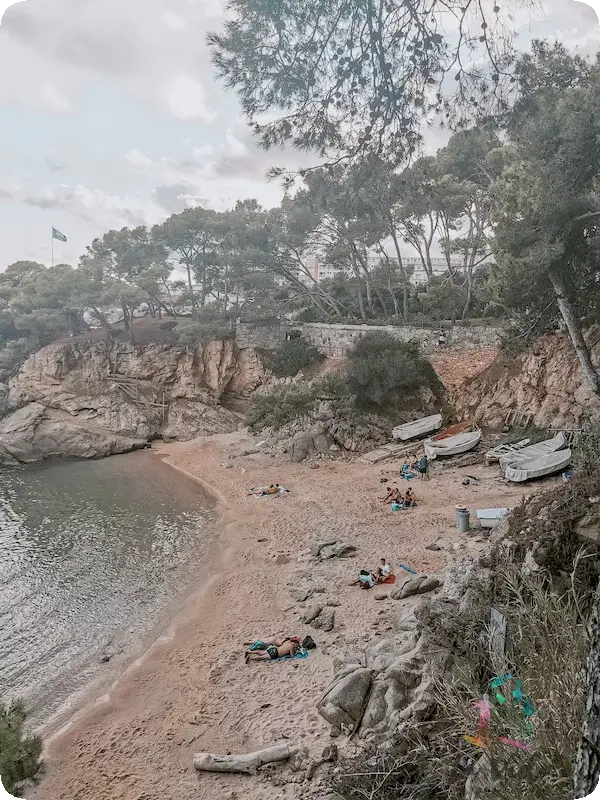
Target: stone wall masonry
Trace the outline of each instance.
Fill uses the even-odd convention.
[[[310,323],[293,324],[287,323],[271,326],[259,326],[248,323],[238,323],[236,327],[236,341],[239,348],[251,347],[269,349],[274,349],[286,338],[286,334],[291,331],[298,331],[325,355],[334,358],[344,358],[351,347],[365,334],[372,331],[386,332],[398,340],[418,342],[424,353],[431,353],[438,349],[438,338],[443,328],[424,328],[411,326],[377,326]],[[500,326],[474,325],[456,325],[448,327],[443,326],[447,346],[475,349],[497,346],[504,328]]]

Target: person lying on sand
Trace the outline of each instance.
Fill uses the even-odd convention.
[[[392,574],[392,570],[391,565],[387,562],[385,558],[382,558],[378,567],[376,571],[376,579],[377,583],[382,583]]]
[[[251,660],[275,660],[284,657],[293,657],[300,651],[301,647],[299,642],[289,639],[280,645],[270,644],[263,650],[248,650],[245,654],[245,660],[247,664]]]
[[[260,497],[279,494],[281,492],[282,488],[280,484],[276,484],[261,488],[255,489],[250,489],[249,495]]]
[[[278,648],[287,642],[301,643],[300,637],[296,636],[275,636],[277,635],[250,642],[244,642],[245,646],[250,648],[251,651],[257,651],[266,650],[267,646],[274,645]]]

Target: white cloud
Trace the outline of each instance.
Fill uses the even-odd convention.
[[[152,165],[152,160],[138,150],[132,150],[125,153],[125,158],[132,166],[139,167],[147,167]]]
[[[210,122],[215,120],[217,115],[214,110],[208,110],[206,103],[206,93],[199,81],[189,74],[182,73],[173,78],[167,90],[167,100],[174,115],[183,120],[200,119]]]
[[[185,18],[177,14],[173,13],[169,11],[164,11],[162,15],[165,24],[170,28],[179,30],[185,28],[186,24]]]
[[[118,82],[120,89],[181,120],[198,119],[208,122],[215,121],[214,100],[218,86],[213,82],[209,51],[205,41],[206,30],[219,26],[222,13],[220,0],[212,0],[207,4],[182,0],[37,0],[23,0],[10,7],[3,18],[0,30],[0,101],[31,105],[50,110],[65,111],[82,85],[90,85],[100,76]],[[54,91],[41,89],[39,83],[47,82]]]

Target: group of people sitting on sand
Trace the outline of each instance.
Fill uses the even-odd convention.
[[[311,636],[307,636],[303,639],[297,636],[274,636],[252,642],[243,643],[248,647],[244,655],[246,664],[251,660],[276,660],[282,658],[294,658],[316,647],[315,643]]]
[[[382,558],[379,565],[375,571],[361,570],[359,574],[359,581],[361,589],[369,589],[374,587],[375,585],[385,583],[389,578],[393,576],[392,568],[385,558]]]
[[[417,503],[417,500],[413,490],[409,487],[404,494],[400,490],[397,486],[388,488],[387,496],[381,501],[388,506],[394,511],[416,507]]]

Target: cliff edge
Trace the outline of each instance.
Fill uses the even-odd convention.
[[[240,425],[240,416],[224,407],[227,401],[245,397],[264,382],[265,372],[262,362],[253,349],[238,349],[233,341],[220,339],[192,349],[168,344],[152,344],[142,347],[114,341],[80,341],[55,343],[32,355],[0,391],[0,464],[30,463],[54,456],[94,458],[134,450],[157,438],[187,440],[196,436],[233,431]]]

